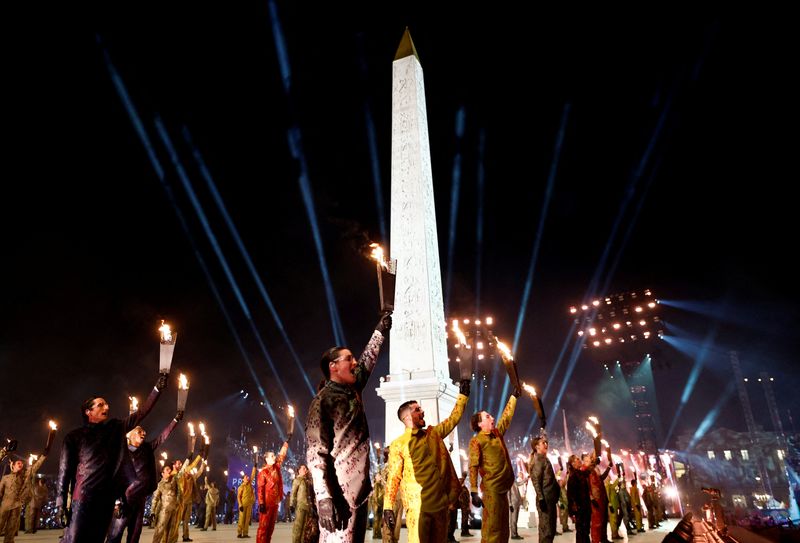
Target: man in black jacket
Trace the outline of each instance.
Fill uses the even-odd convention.
[[[560,487],[556,479],[554,470],[547,455],[548,449],[548,439],[544,436],[540,436],[533,439],[531,443],[534,451],[529,468],[531,479],[537,498],[537,506],[539,517],[539,543],[552,543],[556,532],[556,525],[558,517],[558,511],[557,507],[560,494]]]
[[[145,502],[148,495],[155,491],[158,481],[156,466],[155,451],[168,437],[177,424],[183,417],[183,412],[179,410],[173,420],[165,427],[157,438],[148,442],[145,441],[146,432],[141,426],[137,426],[127,434],[128,447],[136,474],[136,480],[125,491],[125,500],[128,506],[123,509],[118,517],[113,519],[107,538],[106,543],[121,543],[123,531],[128,530],[126,543],[138,543],[142,529]]]
[[[64,516],[68,493],[72,495],[70,519],[61,543],[92,541],[103,541],[107,533],[112,517],[116,498],[123,495],[125,491],[137,478],[126,443],[126,434],[140,423],[154,406],[162,389],[166,386],[167,374],[161,374],[156,385],[141,408],[124,419],[113,419],[109,417],[109,405],[102,397],[92,396],[80,406],[85,425],[70,432],[65,438],[62,446],[57,484],[57,506],[60,519]]]

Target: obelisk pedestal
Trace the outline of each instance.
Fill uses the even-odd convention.
[[[446,339],[447,335],[444,313],[427,120],[422,68],[407,28],[393,63],[391,190],[391,257],[397,260],[395,303],[390,343],[390,374],[381,384],[377,392],[386,402],[385,425],[385,439],[388,444],[403,432],[404,426],[397,416],[397,408],[407,400],[417,400],[424,409],[426,424],[436,424],[448,416],[453,408],[458,392],[449,375]],[[461,473],[458,447],[453,449],[453,458],[457,471]]]

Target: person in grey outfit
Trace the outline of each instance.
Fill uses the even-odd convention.
[[[529,471],[531,479],[537,498],[537,506],[539,517],[539,543],[552,543],[556,532],[556,524],[558,517],[558,511],[557,506],[560,493],[560,488],[551,463],[547,457],[548,443],[546,436],[539,436],[531,441],[534,453],[529,466]]]

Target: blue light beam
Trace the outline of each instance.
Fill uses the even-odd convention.
[[[449,221],[448,242],[447,265],[447,272],[445,284],[445,297],[444,303],[446,315],[450,307],[449,301],[452,284],[453,264],[455,249],[457,218],[459,203],[461,175],[462,154],[461,151],[465,126],[465,110],[463,106],[458,109],[456,116],[456,123],[455,127],[456,137],[456,150],[453,163],[451,189],[450,214]]]
[[[183,127],[183,133],[184,139],[191,149],[194,158],[200,172],[225,222],[256,285],[261,296],[268,308],[284,341],[287,346],[294,361],[302,376],[311,396],[315,396],[315,391],[305,370],[286,331],[283,323],[261,279],[249,254],[227,209],[208,168],[199,150],[193,143],[188,127]]]

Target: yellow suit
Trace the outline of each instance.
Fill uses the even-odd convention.
[[[402,489],[409,543],[417,543],[421,541],[446,541],[448,505],[456,503],[460,487],[456,473],[443,440],[456,426],[462,415],[468,398],[460,393],[449,417],[438,425],[422,429],[406,428],[404,433],[390,444],[387,487],[384,499],[384,510],[392,508],[399,486]]]

